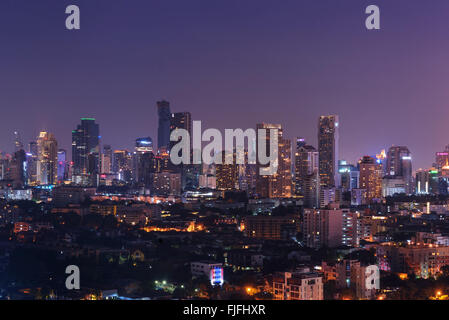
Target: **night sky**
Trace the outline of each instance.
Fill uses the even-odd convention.
[[[25,143],[33,140],[42,129],[54,132],[61,148],[71,148],[71,132],[83,117],[95,117],[100,125],[102,142],[116,148],[132,148],[134,139],[149,135],[157,142],[157,124],[156,101],[165,99],[171,102],[172,112],[191,111],[194,120],[203,120],[203,128],[249,128],[260,122],[282,123],[288,137],[304,136],[311,144],[316,145],[318,116],[324,114],[340,114],[340,158],[354,162],[363,155],[373,155],[394,144],[408,146],[413,155],[414,169],[431,166],[435,153],[448,144],[449,94],[449,0],[339,0],[69,0],[1,0],[0,5],[0,151],[13,152],[13,130],[19,130]],[[65,7],[70,4],[80,5],[81,13],[81,31],[65,30]],[[365,27],[365,7],[376,3],[381,9],[381,31],[368,31]]]

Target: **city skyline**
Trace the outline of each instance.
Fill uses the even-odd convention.
[[[164,99],[171,102],[173,110],[191,112],[193,120],[202,120],[207,128],[254,128],[258,122],[282,123],[287,139],[304,136],[309,144],[316,146],[316,118],[324,114],[339,114],[342,127],[340,131],[340,158],[353,163],[365,155],[373,155],[393,145],[408,146],[413,156],[414,169],[431,167],[436,151],[441,151],[448,143],[444,135],[447,89],[444,79],[449,70],[440,52],[446,52],[449,45],[444,33],[446,20],[442,14],[449,6],[445,1],[434,1],[432,6],[413,4],[404,9],[405,0],[392,3],[378,1],[382,11],[382,29],[373,33],[363,28],[365,5],[356,0],[338,4],[327,1],[286,2],[273,8],[272,1],[250,1],[244,4],[231,3],[210,5],[194,0],[187,4],[181,2],[148,4],[138,0],[133,6],[105,1],[94,3],[79,1],[83,17],[83,28],[76,34],[67,33],[63,28],[63,19],[57,14],[64,5],[54,1],[43,3],[28,3],[20,0],[12,7],[0,3],[1,39],[6,44],[2,54],[0,85],[4,90],[0,100],[5,109],[0,128],[0,151],[13,152],[13,131],[19,131],[24,143],[34,140],[41,131],[53,132],[62,148],[70,149],[70,131],[81,117],[95,117],[102,126],[103,144],[112,144],[115,149],[131,148],[135,137],[148,136],[157,137],[157,120],[154,103]],[[425,9],[426,15],[417,14]]]

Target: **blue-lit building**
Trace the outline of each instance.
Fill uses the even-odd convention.
[[[351,191],[352,189],[356,189],[359,187],[359,183],[360,173],[357,167],[351,164],[349,164],[344,160],[340,160],[339,162],[339,166],[338,170],[340,178],[341,186],[344,192],[345,191]]]

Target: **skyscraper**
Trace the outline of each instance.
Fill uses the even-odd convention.
[[[37,174],[38,152],[37,142],[33,141],[29,143],[29,151],[26,156],[27,156],[27,168],[26,172],[27,176],[27,181],[28,185],[35,185],[37,181]]]
[[[408,148],[404,146],[393,146],[389,148],[387,155],[387,162],[386,175],[391,178],[402,179],[404,183],[405,192],[409,194],[414,192],[414,186],[412,182],[412,161],[411,154]]]
[[[158,114],[158,150],[168,150],[170,145],[170,132],[171,120],[170,103],[164,100],[157,102]]]
[[[101,173],[104,174],[110,174],[112,170],[112,149],[110,145],[104,145],[103,148],[103,152],[101,156]]]
[[[190,112],[179,112],[177,113],[173,113],[171,116],[170,131],[172,131],[176,129],[184,129],[188,131],[191,137],[192,135],[192,118]]]
[[[72,131],[72,150],[73,174],[74,182],[84,185],[95,185],[97,181],[97,176],[100,169],[100,163],[99,125],[95,123],[95,119],[91,118],[82,118],[80,126],[79,124],[76,130]]]
[[[449,166],[449,146],[446,146],[445,151],[436,153],[436,167],[439,172],[441,172],[443,167],[445,167]]]
[[[150,187],[152,182],[151,175],[155,170],[155,160],[153,152],[153,143],[151,137],[147,137],[145,138],[140,138],[136,139],[135,151],[133,156],[134,160],[134,168],[133,172],[135,176],[134,178],[136,182],[145,187],[148,188]]]
[[[38,157],[37,168],[37,183],[43,185],[47,185],[56,184],[57,180],[57,171],[58,149],[58,144],[53,134],[46,132],[40,132],[39,136],[37,140],[37,153]]]
[[[229,151],[222,151],[222,164],[216,164],[216,186],[218,190],[227,191],[234,190],[238,188],[238,173],[239,165],[236,164],[236,152],[233,152],[233,162],[230,164],[225,164],[226,154]]]
[[[295,193],[301,196],[305,196],[306,178],[310,175],[317,175],[318,169],[318,153],[316,149],[312,146],[304,144],[297,144],[297,148],[295,154]]]
[[[275,174],[266,176],[260,175],[257,177],[256,192],[260,197],[267,198],[287,198],[292,196],[292,184],[291,141],[283,137],[283,130],[281,124],[271,124],[263,123],[261,124],[257,124],[257,130],[266,129],[266,147],[269,151],[270,145],[270,130],[277,130],[278,134],[278,169]],[[257,171],[258,173],[261,166],[257,165]],[[257,141],[257,148],[259,148],[259,141]],[[267,150],[266,154],[270,154]]]
[[[376,159],[368,156],[364,156],[359,162],[360,179],[359,184],[361,189],[366,189],[366,197],[368,201],[372,201],[373,199],[377,199],[381,198],[382,194],[382,168],[381,164],[377,163]]]
[[[323,116],[319,117],[318,134],[319,169],[320,185],[324,187],[331,187],[338,186],[338,161],[339,123],[339,119],[337,115],[330,115],[328,116]]]
[[[63,181],[67,180],[68,176],[68,167],[66,150],[62,149],[61,148],[58,152],[58,158],[57,175],[57,179],[58,183],[62,183]]]

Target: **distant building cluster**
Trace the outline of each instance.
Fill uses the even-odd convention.
[[[192,115],[188,112],[172,113],[169,102],[160,100],[157,104],[158,126],[157,147],[150,136],[136,138],[132,149],[116,149],[110,144],[104,144],[96,118],[83,118],[72,132],[71,157],[51,132],[43,131],[25,147],[19,133],[15,132],[14,153],[0,153],[0,240],[0,269],[7,273],[11,252],[21,246],[55,252],[59,259],[90,259],[105,268],[125,265],[140,271],[136,275],[165,276],[175,278],[177,282],[154,277],[154,287],[141,287],[135,292],[165,298],[246,298],[289,300],[358,299],[397,298],[402,296],[399,287],[386,284],[374,289],[368,282],[370,269],[374,266],[389,276],[398,276],[401,282],[416,278],[435,279],[449,274],[449,145],[443,152],[437,152],[432,167],[413,171],[411,151],[405,146],[392,146],[374,155],[364,155],[354,164],[339,157],[339,139],[340,121],[337,115],[320,116],[317,125],[318,144],[314,147],[301,137],[291,140],[286,137],[281,124],[257,123],[255,129],[267,129],[264,144],[258,139],[252,150],[245,148],[245,163],[189,164],[174,165],[169,158],[174,145],[169,136],[174,129],[184,129],[192,135]],[[276,129],[278,171],[273,175],[260,175],[261,164],[248,162],[249,155],[270,144],[271,129]],[[142,279],[131,285],[127,283],[132,272],[128,270],[116,284],[100,295],[89,293],[88,297],[125,298],[123,291],[148,280]],[[230,155],[236,160],[237,150],[228,150],[214,156],[224,159]]]

